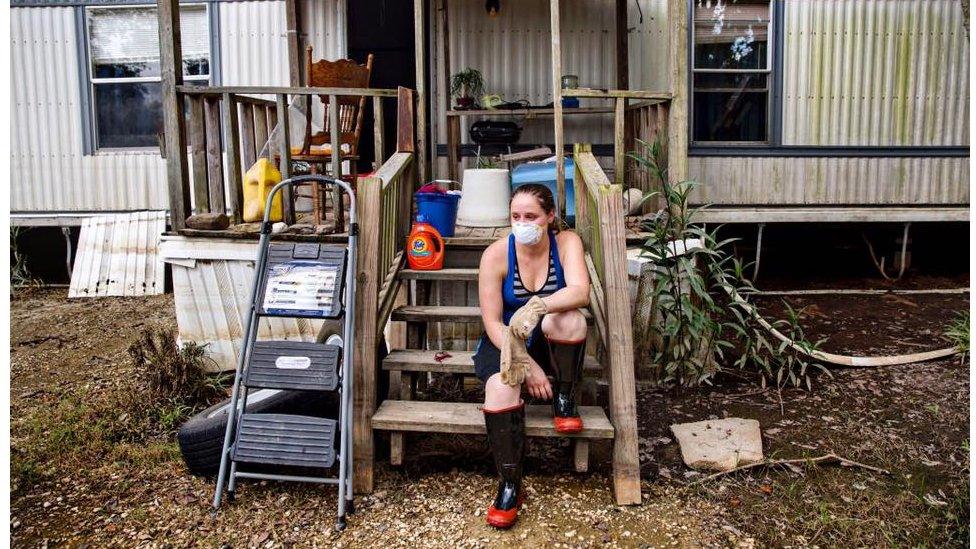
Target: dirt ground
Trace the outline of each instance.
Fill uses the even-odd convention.
[[[347,531],[334,533],[335,488],[248,482],[239,489],[238,499],[214,517],[208,512],[214,482],[187,474],[173,436],[175,425],[142,435],[125,430],[126,412],[112,407],[122,393],[132,391],[128,345],[147,326],[175,327],[172,296],[67,300],[65,289],[21,290],[11,304],[11,364],[12,539],[14,546],[303,546],[558,546],[692,547],[735,546],[968,546],[969,367],[955,359],[879,369],[833,370],[833,377],[818,376],[813,392],[760,390],[754,382],[733,373],[716,380],[714,386],[678,392],[642,386],[638,393],[644,505],[620,508],[612,502],[605,446],[595,448],[590,474],[570,474],[570,450],[566,441],[532,441],[526,466],[529,500],[515,529],[501,533],[485,526],[483,514],[496,482],[484,437],[430,437],[411,439],[406,465],[396,470],[379,458],[375,493],[359,498]],[[946,346],[939,338],[954,311],[968,309],[968,296],[911,295],[907,296],[822,296],[788,299],[792,306],[809,306],[803,322],[811,338],[828,337],[824,350],[864,354],[901,353]],[[889,471],[890,475],[837,466],[760,469],[691,486],[703,476],[684,467],[668,426],[673,423],[726,416],[758,418],[764,431],[764,452],[772,458],[814,457],[830,452]],[[762,310],[774,315],[783,309],[779,298],[762,298]]]

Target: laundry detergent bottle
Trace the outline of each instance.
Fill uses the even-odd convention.
[[[410,268],[414,270],[439,270],[443,267],[444,259],[444,241],[440,234],[434,226],[428,223],[425,216],[421,214],[417,216],[407,240],[407,261]]]
[[[269,159],[263,157],[258,159],[250,169],[245,173],[243,184],[243,217],[245,222],[254,222],[263,220],[267,198],[273,187],[281,181],[281,173]],[[282,193],[278,192],[272,201],[270,221],[281,221],[283,217],[282,200]]]

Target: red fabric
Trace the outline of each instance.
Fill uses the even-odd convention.
[[[416,191],[416,193],[431,193],[446,194],[446,190],[438,185],[437,183],[428,183]]]
[[[554,417],[553,420],[556,432],[561,433],[579,433],[583,428],[583,422],[579,416],[573,417]]]

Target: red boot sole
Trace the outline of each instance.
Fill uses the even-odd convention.
[[[577,417],[568,417],[564,418],[560,417],[554,417],[553,420],[555,431],[562,434],[573,434],[581,432],[583,429],[583,424],[581,418]]]

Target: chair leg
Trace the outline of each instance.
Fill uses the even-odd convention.
[[[313,220],[315,226],[322,224],[321,193],[320,188],[318,184],[313,184],[312,187]],[[311,174],[317,174],[318,172],[317,164],[313,163],[310,163],[309,168]]]

